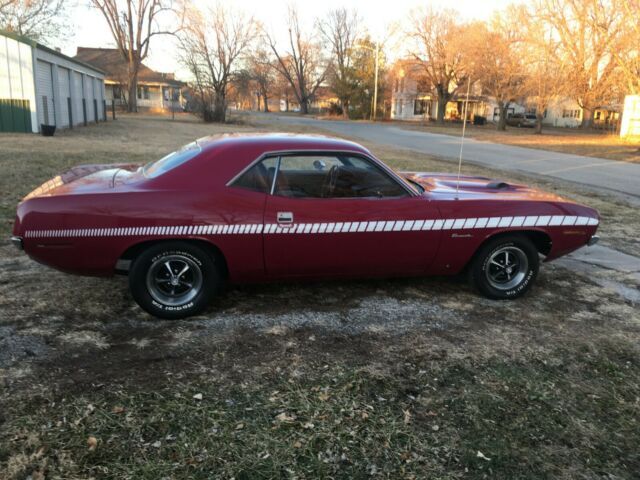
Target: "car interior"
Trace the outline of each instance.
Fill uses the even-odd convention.
[[[399,197],[408,195],[407,191],[378,167],[363,158],[348,156],[308,156],[296,155],[280,157],[280,163],[274,187],[274,195],[296,198],[332,198]],[[271,191],[277,163],[268,158],[258,163],[244,174],[235,185],[266,193]]]

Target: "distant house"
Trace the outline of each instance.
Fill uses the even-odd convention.
[[[410,121],[430,121],[436,119],[438,101],[433,88],[426,79],[420,67],[413,62],[400,60],[395,64],[390,78],[392,88],[391,107],[391,119]],[[576,128],[582,124],[583,110],[576,101],[567,97],[558,97],[543,113],[543,125],[557,127]],[[482,86],[477,83],[471,86],[469,99],[467,119],[472,120],[477,115],[484,117],[490,122],[498,122],[500,116],[497,101],[491,96],[483,95]],[[613,103],[600,106],[594,110],[593,128],[616,131],[619,125],[622,108],[620,104]],[[467,91],[462,87],[447,104],[445,111],[445,120],[462,120]],[[530,113],[535,114],[536,110],[525,97],[510,103],[507,109],[507,117],[516,113]]]
[[[100,122],[106,119],[104,104],[105,93],[104,80],[104,73],[101,69],[65,55],[28,38],[0,30],[0,131],[9,132],[39,132],[42,125],[50,125],[60,129]]]
[[[186,84],[175,79],[175,75],[171,73],[157,72],[142,64],[138,75],[137,98],[137,104],[139,108],[148,109],[154,111],[162,111],[181,108],[184,102],[182,91]],[[127,65],[118,49],[78,47],[75,58],[95,66],[106,73],[105,81],[106,103],[111,104],[112,100],[119,106],[127,104]]]
[[[543,122],[544,125],[560,127],[576,128],[581,125],[583,117],[583,111],[579,104],[574,100],[566,97],[562,97],[554,101],[550,105],[544,113]],[[617,131],[621,117],[622,105],[612,103],[610,104],[602,105],[595,109],[593,120],[593,127],[599,129]]]
[[[431,85],[425,77],[420,67],[413,62],[401,61],[395,65],[391,79],[392,90],[391,103],[391,119],[410,121],[428,121],[435,120],[437,116],[438,100]],[[475,115],[484,117],[491,122],[497,122],[500,115],[498,105],[494,98],[490,96],[483,95],[481,86],[475,83],[471,88],[467,109],[467,120],[473,120]],[[454,121],[463,119],[464,105],[466,98],[466,90],[460,88],[448,103],[445,109],[445,119]],[[507,116],[517,113],[525,113],[526,107],[513,101],[507,108]]]

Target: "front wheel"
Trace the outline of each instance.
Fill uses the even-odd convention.
[[[180,319],[199,313],[210,303],[221,284],[221,277],[211,254],[196,245],[183,242],[166,242],[151,246],[136,258],[129,274],[129,286],[133,297],[140,307],[155,317],[166,319]]]
[[[512,299],[522,296],[534,282],[539,270],[539,257],[537,249],[529,239],[521,235],[507,235],[489,241],[478,251],[471,264],[470,275],[472,282],[482,294],[491,299]]]

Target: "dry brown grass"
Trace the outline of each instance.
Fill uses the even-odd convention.
[[[507,131],[501,132],[497,131],[494,125],[477,126],[473,125],[467,125],[466,135],[478,140],[537,149],[548,150],[564,153],[631,162],[640,162],[640,139],[625,140],[614,134],[596,131],[584,132],[576,129],[545,127],[542,135],[535,135],[532,128],[525,128],[507,127]],[[416,124],[409,122],[398,122],[397,125],[404,128],[432,133],[461,136],[462,124],[449,124],[441,126],[432,123],[422,124]]]

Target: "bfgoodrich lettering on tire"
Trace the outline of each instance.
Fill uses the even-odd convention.
[[[520,297],[530,288],[537,276],[539,268],[539,255],[533,243],[524,235],[513,234],[501,236],[488,241],[476,254],[472,262],[470,270],[470,278],[479,291],[487,297],[493,299],[510,299]]]
[[[210,303],[221,285],[221,278],[213,257],[210,253],[195,245],[184,242],[164,242],[150,247],[136,258],[129,273],[129,284],[131,293],[138,305],[153,316],[168,319],[180,319],[199,313]]]

